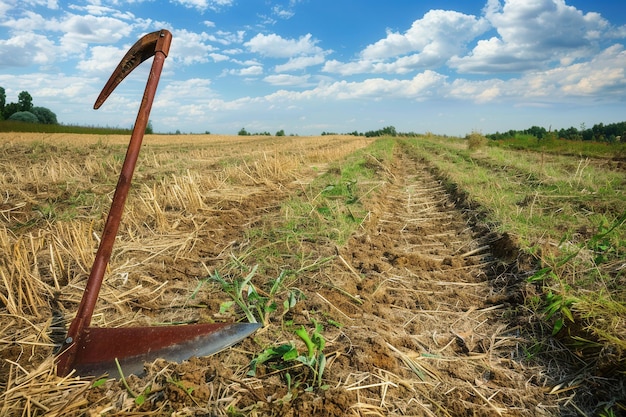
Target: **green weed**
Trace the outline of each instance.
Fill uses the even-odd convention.
[[[293,334],[297,336],[304,344],[306,348],[306,352],[299,352],[297,348],[293,342],[270,347],[265,349],[261,352],[251,361],[248,376],[256,376],[259,365],[267,364],[272,369],[285,371],[285,380],[288,386],[288,389],[291,393],[292,388],[296,388],[303,384],[307,385],[306,391],[316,388],[326,389],[327,387],[323,385],[323,375],[325,371],[327,361],[325,353],[323,351],[325,347],[325,339],[322,334],[323,326],[318,322],[312,319],[313,329],[309,331],[303,325],[292,330]],[[294,379],[290,371],[297,363],[305,365],[309,371],[307,375],[302,375]]]
[[[609,226],[601,226],[598,233],[569,252],[553,260],[548,260],[549,265],[539,270],[529,278],[529,282],[542,284],[544,291],[544,314],[546,320],[554,319],[552,334],[556,335],[568,324],[581,323],[583,328],[605,343],[617,346],[621,349],[626,348],[626,341],[620,333],[620,319],[626,312],[626,302],[620,289],[613,289],[606,283],[611,281],[610,273],[603,271],[602,266],[622,256],[623,240],[618,240],[619,247],[614,246],[614,238],[619,228],[626,224],[626,212],[625,212]],[[569,334],[576,348],[589,347],[598,343],[578,334]],[[581,269],[587,270],[579,279],[576,271]],[[586,258],[580,259],[582,254],[589,254]],[[589,295],[589,289],[593,289],[593,293]]]
[[[254,323],[260,323],[264,326],[269,325],[270,315],[278,310],[279,303],[278,298],[279,294],[283,294],[284,298],[280,303],[282,307],[281,317],[296,305],[303,294],[299,289],[286,287],[287,272],[282,270],[276,279],[269,282],[269,290],[266,292],[259,289],[252,282],[253,277],[257,274],[258,265],[254,265],[246,276],[242,278],[236,277],[230,279],[221,275],[217,270],[211,273],[208,278],[201,280],[191,295],[191,299],[195,298],[202,285],[208,282],[216,282],[224,292],[231,297],[232,302],[223,303],[220,309],[220,313],[224,313],[229,310],[234,302],[242,310],[249,322]]]

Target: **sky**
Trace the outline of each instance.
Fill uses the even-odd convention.
[[[173,33],[172,45],[165,63],[150,119],[155,132],[236,134],[239,130],[304,135],[375,130],[392,125],[398,131],[462,136],[473,131],[488,133],[539,126],[556,129],[626,121],[626,6],[619,0],[147,0],[0,0],[0,86],[6,88],[7,102],[17,102],[20,91],[29,91],[35,105],[52,109],[60,123],[130,128],[134,123],[152,60],[146,61],[122,82],[99,110],[92,109],[97,96],[125,52],[145,34],[165,28]]]

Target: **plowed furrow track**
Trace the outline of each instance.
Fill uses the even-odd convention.
[[[359,391],[359,402],[375,407],[382,415],[465,415],[469,410],[476,415],[536,415],[550,412],[544,401],[540,375],[523,365],[519,359],[522,341],[512,320],[511,306],[497,301],[505,299],[506,287],[494,284],[499,277],[495,267],[498,261],[489,251],[493,238],[476,232],[454,205],[441,184],[422,163],[398,150],[391,168],[393,179],[377,199],[368,203],[371,213],[370,220],[363,230],[353,236],[342,252],[342,256],[362,277],[359,282],[352,273],[340,281],[343,286],[359,294],[365,301],[358,311],[351,315],[353,320],[344,331],[352,344],[349,354],[351,366],[375,375],[366,380],[372,386]],[[349,309],[344,303],[339,308]]]

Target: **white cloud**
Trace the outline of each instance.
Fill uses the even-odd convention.
[[[279,5],[276,5],[272,8],[273,14],[282,19],[289,19],[295,15],[295,12],[291,9],[286,9]]]
[[[0,68],[7,67],[25,67],[32,64],[41,65],[46,65],[55,62],[59,57],[57,53],[58,47],[49,39],[45,36],[27,32],[12,37],[6,40],[0,40]]]
[[[104,16],[97,16],[69,14],[57,24],[56,30],[64,32],[61,42],[63,44],[74,46],[78,44],[93,43],[113,43],[129,35],[132,29],[128,22],[115,18]]]
[[[457,79],[450,85],[448,97],[475,101],[481,103],[494,100],[542,100],[546,102],[558,102],[574,98],[579,99],[590,97],[597,101],[610,100],[616,97],[626,97],[626,52],[622,45],[614,45],[604,50],[590,61],[582,63],[576,63],[544,71],[529,72],[518,78],[513,78],[505,81],[497,79],[478,81],[473,81],[465,79]]]
[[[221,44],[225,46],[235,44],[239,44],[243,43],[243,40],[245,35],[245,31],[230,32],[226,31],[221,31],[221,30],[209,35],[209,39],[213,42]]]
[[[321,47],[316,46],[317,41],[313,39],[311,34],[307,34],[297,39],[286,39],[276,34],[265,35],[260,33],[255,36],[249,41],[244,44],[251,52],[259,54],[266,57],[277,58],[289,58],[304,55],[316,55],[324,52]]]
[[[277,72],[285,72],[302,69],[315,65],[318,65],[324,63],[325,57],[322,53],[317,55],[309,56],[292,57],[284,64],[276,65],[275,70]]]
[[[96,81],[90,78],[71,76],[67,76],[63,74],[57,74],[54,76],[44,73],[32,73],[21,75],[8,75],[0,74],[0,85],[6,87],[7,93],[7,101],[12,101],[17,100],[18,91],[26,90],[33,96],[37,105],[47,107],[53,110],[57,114],[62,113],[71,108],[78,110],[78,113],[91,108],[98,92],[95,88]],[[63,117],[58,119],[62,121]]]
[[[112,71],[119,62],[126,52],[126,51],[116,47],[110,46],[95,46],[90,49],[90,58],[79,61],[76,68],[83,72],[88,73],[108,73]]]
[[[190,8],[194,8],[202,12],[208,9],[216,11],[220,10],[223,8],[232,6],[236,2],[233,0],[173,0],[174,2],[179,3],[184,6]]]
[[[99,4],[88,4],[84,6],[73,4],[69,4],[67,9],[74,10],[84,12],[89,15],[98,16],[103,16],[108,15],[119,19],[126,20],[134,20],[135,18],[134,14],[129,11],[124,11],[116,7],[106,6]]]
[[[13,30],[13,31],[26,32],[37,30],[45,29],[48,22],[42,15],[28,10],[24,10],[19,18],[12,19],[8,19],[0,23],[0,26],[4,26],[9,28]]]
[[[463,49],[465,44],[488,29],[487,23],[481,19],[454,11],[438,10],[431,10],[425,14],[423,18],[415,21],[405,33],[388,33],[386,38],[366,47],[361,54],[365,60],[377,60],[390,58],[409,53],[417,52],[421,54],[438,56],[444,60]]]
[[[278,74],[274,75],[271,75],[264,78],[263,81],[273,85],[282,86],[301,86],[307,83],[310,77],[309,75],[297,76],[285,74]]]
[[[549,91],[557,97],[582,97],[589,96],[603,98],[626,96],[626,52],[623,45],[613,45],[600,53],[590,61],[553,69],[548,71],[529,74],[524,77],[525,84],[535,86],[535,89],[526,89],[526,95],[537,95],[543,91]]]
[[[416,100],[423,100],[432,95],[434,91],[444,86],[446,77],[433,71],[427,70],[407,80],[375,78],[367,79],[363,81],[353,82],[341,81],[330,83],[323,83],[312,89],[300,92],[287,91],[283,90],[265,97],[269,101],[285,99],[298,100],[315,98],[322,99],[344,100],[359,99],[371,99],[375,100],[401,98]]]
[[[209,55],[213,60],[215,62],[229,61],[230,57],[226,55],[218,53],[210,53]]]
[[[388,32],[386,37],[366,47],[360,54],[360,60],[344,63],[334,60],[327,62],[323,70],[327,72],[349,75],[361,73],[388,73],[403,74],[426,68],[435,68],[444,64],[451,57],[463,52],[470,41],[487,30],[489,26],[486,20],[454,11],[438,10],[431,10],[420,19],[414,21],[411,27],[405,33]]]
[[[222,76],[226,75],[245,76],[255,76],[263,74],[263,65],[251,65],[241,69],[233,69],[225,70],[222,74]]]
[[[246,76],[259,75],[263,74],[263,67],[258,65],[254,66],[253,66],[242,69],[239,71],[239,75]]]
[[[505,0],[503,5],[497,0],[489,0],[485,10],[485,16],[496,29],[499,36],[480,41],[469,55],[462,57],[455,57],[450,60],[450,66],[461,72],[515,72],[546,68],[553,62],[572,62],[578,59],[591,56],[597,49],[596,41],[612,28],[598,13],[583,13],[572,6],[566,5],[564,0]]]
[[[217,49],[217,48],[208,43],[211,38],[211,36],[204,32],[198,33],[188,31],[184,30],[175,30],[173,34],[173,39],[169,55],[175,61],[184,65],[191,65],[197,63],[204,63],[209,62],[209,54]]]
[[[350,75],[369,72],[373,71],[373,61],[362,60],[346,63],[341,62],[337,60],[328,60],[323,67],[322,71],[330,73],[336,73],[342,75]]]
[[[177,103],[183,98],[190,99],[188,98],[193,97],[193,102],[200,103],[215,96],[215,94],[211,88],[211,81],[206,79],[198,78],[192,78],[187,80],[177,81],[171,81],[162,86],[159,90],[154,106],[157,107],[161,106],[165,108],[171,107],[171,103]]]
[[[501,98],[502,91],[507,91],[506,82],[498,79],[475,81],[464,79],[457,79],[447,86],[447,91],[446,96],[449,98],[471,101],[479,103],[484,103]]]

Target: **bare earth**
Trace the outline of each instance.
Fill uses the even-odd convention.
[[[12,316],[3,304],[2,328],[17,327],[13,343],[4,329],[1,351],[0,385],[5,389],[0,415],[191,415],[276,416],[521,416],[576,415],[568,400],[568,386],[557,386],[560,377],[527,357],[529,325],[522,307],[528,288],[519,269],[517,248],[510,238],[492,233],[478,223],[457,197],[450,195],[430,168],[397,146],[391,163],[377,166],[379,178],[370,185],[377,190],[362,201],[370,215],[341,248],[327,240],[314,238],[293,243],[295,252],[308,254],[305,260],[294,260],[285,252],[276,267],[311,264],[320,259],[331,259],[317,268],[303,268],[295,285],[305,296],[285,315],[275,314],[263,329],[233,348],[208,358],[194,358],[182,364],[158,362],[146,365],[146,375],[126,378],[133,394],[146,393],[140,402],[117,380],[104,381],[96,387],[79,379],[61,380],[54,375],[51,355],[78,303],[91,261],[88,254],[83,263],[66,260],[65,274],[56,274],[49,244],[55,237],[47,235],[31,258],[37,276],[51,291],[40,294],[42,304],[38,312],[22,309],[29,324]],[[307,194],[306,184],[328,163],[310,159],[278,179],[264,180],[248,170],[237,187],[218,188],[205,184],[204,207],[186,209],[161,207],[163,219],[141,205],[159,194],[142,188],[141,183],[153,180],[157,167],[138,173],[134,187],[138,190],[124,220],[108,280],[101,293],[102,304],[94,317],[94,325],[127,326],[175,321],[204,321],[242,318],[238,312],[217,313],[228,297],[215,286],[198,284],[212,270],[232,271],[233,258],[250,267],[255,264],[256,249],[274,243],[266,236],[257,240],[248,234],[249,229],[280,230],[286,214],[280,207],[290,196]],[[311,326],[312,318],[323,323],[327,363],[321,387],[288,387],[284,372],[262,365],[254,376],[247,375],[250,361],[267,347],[290,342],[303,346],[282,324]],[[75,236],[84,236],[85,253],[92,253],[96,243],[92,236],[101,226],[102,216],[90,212],[88,226],[75,228]],[[0,264],[6,281],[12,274],[7,253],[27,241],[8,233]],[[19,205],[18,196],[6,200],[1,210],[24,222],[29,211]],[[199,178],[220,170],[219,156],[211,163],[206,155]],[[28,339],[34,328],[50,336],[35,338],[41,345],[20,344],[19,338]],[[30,200],[51,196],[55,191],[30,190]],[[292,377],[306,380],[306,367],[290,369]],[[259,274],[258,288],[276,276]],[[585,398],[594,387],[578,390],[579,398]],[[291,144],[303,154],[310,154],[313,147],[299,147]],[[100,184],[92,185],[99,195],[108,191]],[[257,158],[274,149],[269,141]],[[330,139],[315,149],[336,147]],[[156,148],[144,157],[158,161]],[[182,186],[166,179],[164,187]]]

